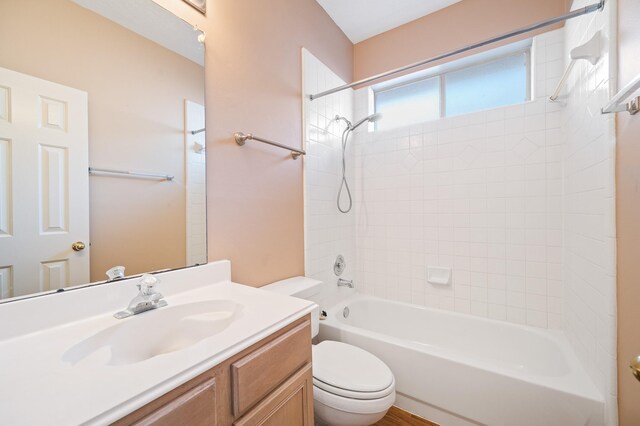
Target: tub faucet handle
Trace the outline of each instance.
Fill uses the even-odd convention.
[[[337,283],[338,287],[343,287],[354,288],[354,285],[353,280],[347,280],[340,278],[339,278]]]
[[[346,267],[346,263],[344,258],[342,255],[338,255],[336,259],[333,267],[334,269],[334,274],[337,276],[341,276],[344,271]]]

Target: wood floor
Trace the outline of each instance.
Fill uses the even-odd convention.
[[[397,407],[393,406],[387,413],[385,417],[375,424],[374,426],[440,426],[435,423],[429,421],[423,418],[408,412]]]

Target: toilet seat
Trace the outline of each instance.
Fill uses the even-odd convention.
[[[317,388],[334,395],[345,398],[363,400],[371,400],[383,398],[394,392],[395,388],[395,382],[392,372],[383,362],[372,354],[360,348],[340,342],[330,341],[324,341],[313,347],[313,383]]]
[[[361,392],[353,391],[332,386],[313,377],[313,385],[318,388],[324,391],[340,397],[352,399],[365,400],[370,400],[383,398],[394,392],[395,388],[395,379],[389,387],[375,392]]]

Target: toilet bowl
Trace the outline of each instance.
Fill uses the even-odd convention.
[[[382,419],[395,400],[395,378],[386,364],[372,354],[356,346],[334,341],[323,341],[313,346],[312,353],[314,408],[316,424],[330,426],[368,426]],[[304,277],[297,277],[278,282],[262,287],[266,290],[314,301],[322,291],[322,282]],[[312,331],[313,337],[317,336],[319,329],[319,307],[312,314]]]
[[[363,349],[344,343],[332,341],[324,341],[313,346],[313,386],[315,413],[318,423],[333,426],[364,426],[373,424],[382,418],[395,401],[395,380],[389,368],[379,359]]]

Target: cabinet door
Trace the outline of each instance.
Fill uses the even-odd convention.
[[[242,418],[235,422],[235,426],[251,426],[255,425],[276,426],[313,426],[313,382],[311,364],[307,364],[275,391]]]

